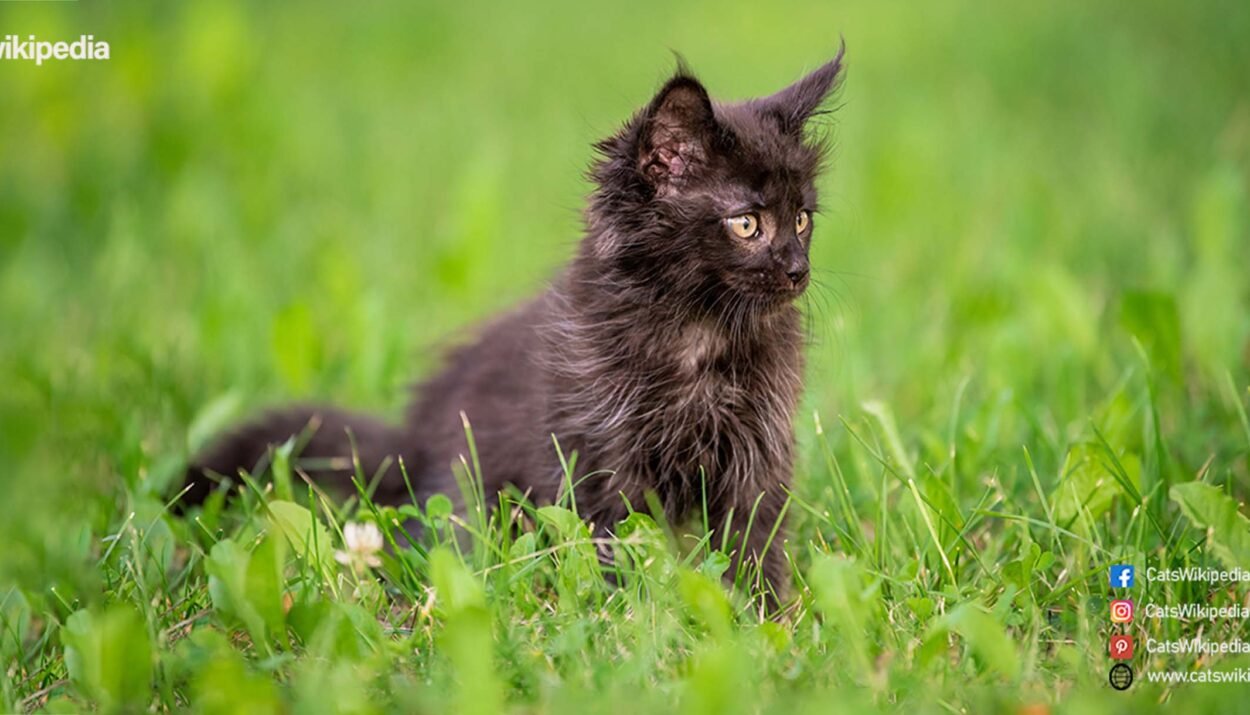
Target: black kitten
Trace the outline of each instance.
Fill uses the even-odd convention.
[[[365,474],[386,469],[374,498],[385,503],[409,500],[393,458],[402,458],[421,499],[436,492],[458,495],[452,469],[468,448],[461,412],[472,425],[487,498],[511,483],[540,503],[556,500],[565,481],[551,435],[567,455],[576,451],[579,477],[574,496],[580,513],[603,536],[653,492],[669,521],[682,523],[707,508],[710,526],[729,530],[737,561],[749,559],[776,592],[785,589],[787,571],[779,539],[766,548],[786,502],[794,451],[792,422],[801,388],[803,334],[794,301],[807,287],[815,187],[824,147],[804,139],[804,125],[830,94],[840,73],[843,53],[776,95],[739,103],[713,103],[702,85],[682,68],[618,134],[601,142],[591,176],[597,186],[586,215],[586,232],[577,257],[544,294],[486,325],[473,342],[450,353],[446,368],[421,385],[400,427],[330,408],[311,407],[275,412],[220,439],[191,468],[186,502],[202,502],[222,475],[258,465],[271,445],[314,429],[300,457],[320,483],[334,491],[350,486],[351,430]]]

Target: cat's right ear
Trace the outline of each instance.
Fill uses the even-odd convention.
[[[637,164],[640,172],[657,191],[679,185],[706,164],[715,130],[715,120],[711,101],[705,88],[682,67],[657,94],[645,110],[637,150]]]
[[[835,90],[842,76],[845,43],[843,42],[834,58],[793,84],[771,96],[756,100],[752,104],[774,118],[783,132],[801,137],[805,123],[816,113],[818,109]]]

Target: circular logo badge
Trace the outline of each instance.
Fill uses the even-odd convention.
[[[1109,675],[1109,681],[1111,686],[1115,689],[1121,691],[1127,690],[1133,682],[1134,676],[1133,670],[1126,664],[1122,663],[1118,663],[1111,668]]]

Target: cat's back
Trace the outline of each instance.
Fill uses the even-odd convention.
[[[472,340],[447,352],[442,369],[419,385],[407,419],[416,442],[423,445],[423,471],[446,477],[462,455],[469,456],[465,422],[471,430],[486,486],[495,489],[510,483],[526,489],[528,476],[535,471],[535,464],[546,452],[538,445],[551,445],[541,426],[546,402],[546,385],[538,331],[549,308],[546,293],[492,319],[476,330]]]

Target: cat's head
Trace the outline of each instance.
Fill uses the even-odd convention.
[[[815,180],[821,168],[825,145],[805,135],[805,126],[832,93],[841,75],[843,53],[775,95],[728,104],[712,100],[703,85],[683,66],[620,133],[597,144],[602,156],[590,175],[598,186],[588,213],[590,253],[617,273],[651,285],[658,291],[703,301],[710,305],[743,302],[777,304],[791,301],[806,289],[810,268],[808,257],[816,207]]]

